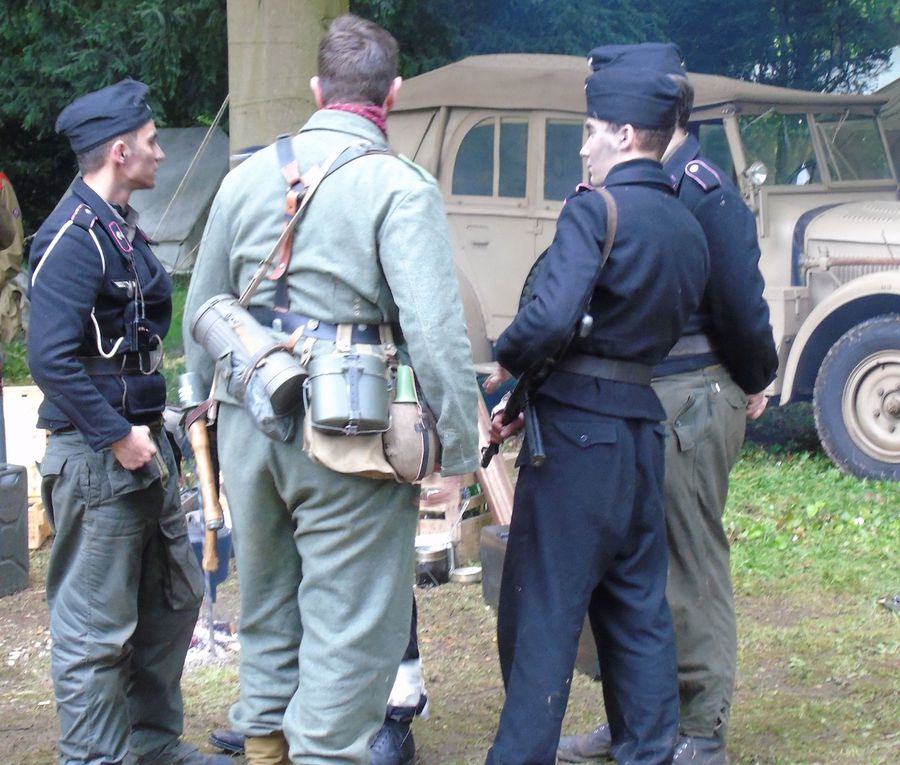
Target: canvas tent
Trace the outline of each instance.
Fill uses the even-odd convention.
[[[140,212],[140,226],[156,243],[152,248],[169,273],[188,273],[192,268],[212,200],[229,167],[229,137],[220,129],[214,130],[203,152],[197,157],[198,151],[207,133],[207,127],[163,128],[159,130],[159,142],[168,157],[159,166],[155,188],[135,192],[129,202]],[[175,194],[196,156],[196,160],[180,191]]]

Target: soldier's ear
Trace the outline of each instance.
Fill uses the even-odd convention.
[[[384,104],[385,108],[389,111],[394,107],[397,95],[402,84],[402,77],[398,76],[393,80]]]
[[[322,94],[321,85],[318,76],[313,76],[310,80],[310,87],[314,97],[317,107],[321,109],[325,106]]]
[[[109,152],[114,162],[119,163],[126,161],[130,153],[127,143],[123,139],[118,139],[113,142]]]
[[[635,148],[636,136],[636,129],[630,124],[627,123],[622,125],[617,136],[620,147],[624,152]]]

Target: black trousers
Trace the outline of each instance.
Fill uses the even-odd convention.
[[[649,765],[671,762],[677,733],[678,701],[675,646],[671,617],[665,598],[667,555],[663,495],[663,431],[656,422],[597,414],[542,398],[538,405],[547,460],[539,469],[525,464],[520,470],[501,586],[498,619],[498,643],[503,679],[507,694],[494,744],[487,756],[488,765],[553,765],[569,693],[579,636],[586,612],[590,617],[600,660],[604,696],[616,762]]]

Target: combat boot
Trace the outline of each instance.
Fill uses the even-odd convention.
[[[728,765],[728,760],[725,742],[719,738],[711,738],[688,736],[682,736],[679,740],[674,753],[673,765]]]
[[[245,751],[248,765],[292,765],[289,756],[289,747],[282,731],[276,731],[265,736],[247,736],[245,740]]]
[[[245,735],[229,729],[216,729],[209,735],[208,740],[211,745],[232,755],[240,755],[244,754],[245,742]]]
[[[370,749],[371,765],[412,765],[415,758],[415,742],[410,727],[411,721],[387,718],[372,742]]]
[[[139,755],[129,753],[125,760],[125,765],[234,765],[234,761],[230,756],[219,754],[212,754],[201,752],[195,747],[182,741],[176,741],[147,754]]]
[[[557,757],[560,762],[576,763],[597,761],[611,758],[611,751],[612,743],[609,725],[605,723],[599,726],[589,733],[572,736],[561,737],[557,751]]]

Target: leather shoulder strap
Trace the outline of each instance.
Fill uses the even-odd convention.
[[[607,222],[601,261],[601,268],[604,266],[611,252],[614,242],[617,230],[618,218],[618,209],[615,200],[610,192],[604,187],[600,187],[596,189],[604,200],[607,210]]]

